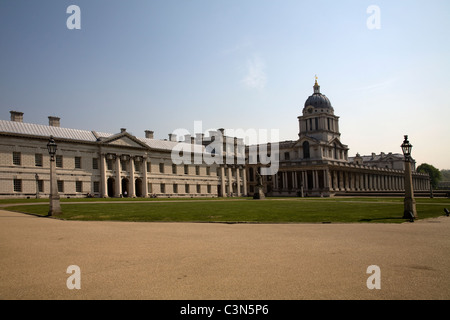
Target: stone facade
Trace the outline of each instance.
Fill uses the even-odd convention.
[[[403,155],[389,153],[377,155],[348,157],[348,146],[340,142],[339,118],[334,114],[334,110],[329,99],[320,92],[320,88],[316,79],[313,95],[306,100],[302,113],[298,118],[299,124],[299,139],[295,141],[285,141],[279,142],[279,170],[275,175],[264,176],[264,192],[270,196],[322,196],[327,197],[341,194],[358,193],[373,193],[377,192],[390,193],[404,191],[404,164]],[[256,172],[261,170],[262,165],[247,163],[247,170],[249,194],[252,195],[255,191],[256,183]],[[429,175],[413,172],[414,191],[429,191]],[[270,145],[262,146],[270,151]],[[247,146],[247,159],[250,150]]]
[[[220,180],[217,174],[219,166],[204,164],[174,164],[171,159],[171,150],[179,142],[153,139],[152,131],[146,131],[146,138],[135,137],[123,129],[118,134],[110,134],[81,130],[61,128],[59,118],[55,121],[54,117],[49,117],[49,126],[23,123],[23,113],[18,113],[22,116],[17,118],[17,112],[12,111],[10,121],[0,120],[0,197],[48,197],[50,192],[49,172],[50,160],[46,145],[51,134],[59,147],[56,156],[58,188],[61,197],[84,197],[90,195],[97,197],[217,197]]]

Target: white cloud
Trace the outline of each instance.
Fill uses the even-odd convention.
[[[248,60],[246,68],[247,72],[246,76],[240,82],[246,87],[252,89],[257,89],[261,90],[265,88],[267,81],[267,76],[265,70],[266,65],[263,59],[262,60],[259,56],[255,56]]]

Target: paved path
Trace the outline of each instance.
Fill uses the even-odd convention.
[[[445,217],[402,224],[236,224],[99,222],[64,221],[0,210],[0,299],[450,299],[450,218]],[[78,265],[81,270],[81,290],[69,290],[66,285],[67,269],[71,265]],[[366,283],[369,276],[366,272],[369,265],[379,265],[381,272],[381,290],[368,290]]]

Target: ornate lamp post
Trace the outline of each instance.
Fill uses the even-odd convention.
[[[405,135],[404,140],[401,146],[404,155],[405,161],[405,189],[404,210],[404,214],[403,218],[408,219],[413,219],[418,218],[416,207],[416,203],[414,197],[412,178],[412,174],[411,163],[412,160],[411,155],[412,145],[409,143],[407,135]]]
[[[60,203],[60,198],[58,193],[56,173],[56,168],[55,157],[57,146],[52,136],[51,135],[47,146],[50,157],[50,206],[48,214],[49,216],[53,216],[62,214]]]

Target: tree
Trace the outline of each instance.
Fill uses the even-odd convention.
[[[416,171],[420,173],[425,173],[429,174],[431,181],[431,185],[434,190],[437,187],[438,183],[441,179],[441,172],[436,168],[432,165],[425,163],[423,163],[417,167]]]

